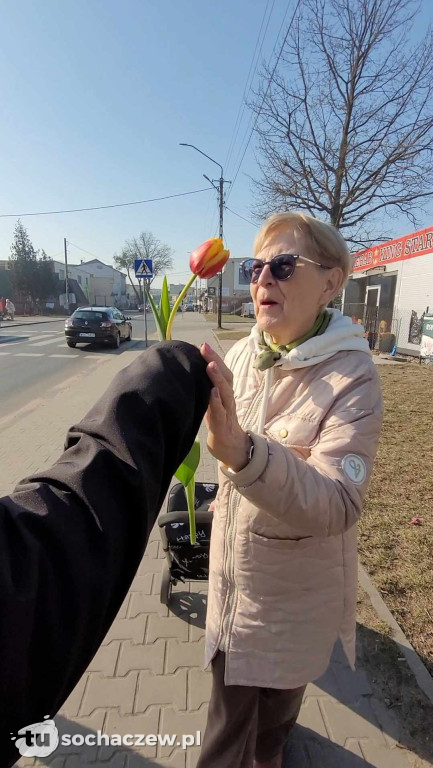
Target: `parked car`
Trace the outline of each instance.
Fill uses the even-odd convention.
[[[132,340],[132,329],[131,318],[124,315],[115,307],[84,306],[77,309],[65,323],[65,333],[67,345],[72,348],[76,347],[77,343],[91,343],[106,344],[118,349],[122,340]]]

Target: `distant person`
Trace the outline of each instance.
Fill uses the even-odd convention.
[[[213,387],[208,415],[208,448],[219,461],[219,488],[215,504],[210,553],[209,588],[206,627],[206,663],[212,663],[213,685],[202,749],[197,768],[252,768],[282,768],[283,752],[299,713],[306,684],[326,672],[335,642],[339,636],[352,666],[355,658],[357,579],[356,525],[372,471],[382,419],[382,402],[378,377],[363,329],[328,305],[345,285],[351,268],[350,253],[342,236],[330,225],[302,213],[283,213],[270,216],[256,237],[253,257],[243,264],[244,278],[249,281],[257,321],[249,336],[232,346],[224,362],[206,344],[202,348]]]
[[[9,319],[13,321],[14,320],[15,312],[15,306],[11,300],[7,298],[5,303],[6,313],[9,317]]]
[[[205,363],[196,348],[183,342],[164,342],[149,349],[118,374],[104,395],[79,424],[69,429],[65,451],[52,467],[22,481],[11,495],[0,500],[0,765],[10,767],[19,757],[11,739],[22,727],[55,715],[79,680],[100,645],[124,600],[144,553],[148,538],[174,473],[191,448],[208,403],[210,386]]]

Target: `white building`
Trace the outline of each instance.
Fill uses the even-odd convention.
[[[68,279],[76,280],[86,298],[87,301],[90,301],[90,275],[85,270],[81,269],[81,266],[68,264]],[[65,263],[54,260],[53,259],[54,271],[60,281],[65,281]]]
[[[224,267],[223,271],[222,288],[222,312],[236,312],[240,311],[243,303],[250,301],[250,295],[249,282],[245,279],[241,268],[244,258],[230,258]],[[207,281],[207,286],[208,308],[212,311],[217,312],[219,274]]]
[[[373,247],[355,254],[353,274],[344,291],[342,308],[345,314],[352,316],[354,322],[362,322],[367,332],[374,334],[374,341],[378,341],[380,332],[394,333],[398,351],[410,354],[419,354],[423,315],[433,311],[433,227]]]
[[[87,262],[83,262],[79,265],[79,269],[89,275],[90,294],[89,299],[90,303],[105,305],[114,305],[122,308],[127,306],[128,302],[126,291],[126,275],[115,268],[102,262],[97,258]]]

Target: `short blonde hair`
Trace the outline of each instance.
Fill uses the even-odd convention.
[[[345,285],[352,270],[352,258],[345,240],[337,229],[332,225],[301,212],[289,212],[272,214],[265,222],[259,231],[254,242],[254,254],[256,255],[264,248],[266,243],[276,232],[286,229],[293,230],[297,229],[309,238],[317,259],[327,267],[340,267],[343,273],[343,279],[340,289]]]

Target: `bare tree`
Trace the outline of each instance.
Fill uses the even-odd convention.
[[[158,240],[151,232],[143,231],[139,236],[127,240],[120,253],[114,255],[113,259],[117,267],[126,269],[130,283],[133,288],[138,304],[140,300],[139,294],[135,285],[132,280],[132,274],[135,274],[134,269],[134,263],[136,259],[151,259],[153,263],[153,276],[150,285],[158,275],[162,274],[173,267],[173,250],[167,245]]]
[[[417,216],[433,194],[432,176],[433,166],[433,42],[430,27],[419,45],[409,46],[411,28],[418,9],[412,0],[304,0],[286,38],[276,73],[266,70],[253,108],[258,116],[256,128],[259,136],[259,163],[262,178],[255,181],[260,215],[294,207],[331,222],[340,229],[348,240],[364,247],[378,237],[380,217],[405,215],[417,226]]]

